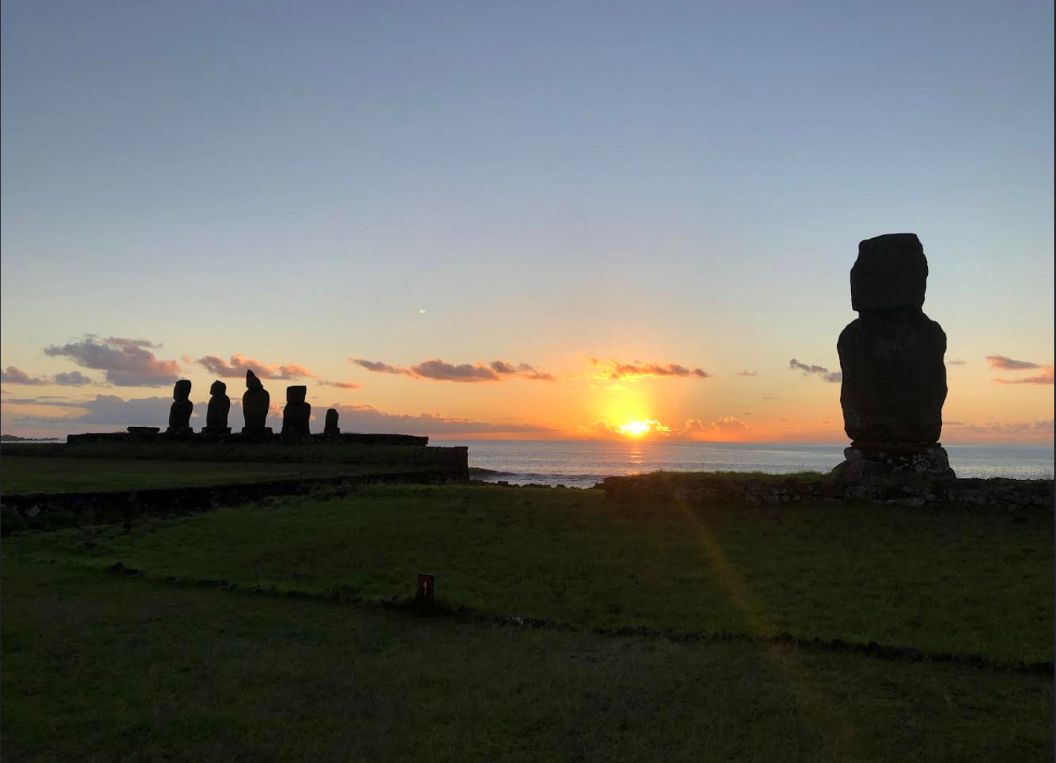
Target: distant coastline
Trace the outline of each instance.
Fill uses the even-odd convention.
[[[0,443],[5,442],[60,442],[65,438],[53,437],[33,438],[7,434],[0,434]]]

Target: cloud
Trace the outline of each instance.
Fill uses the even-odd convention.
[[[44,348],[44,354],[54,357],[69,357],[81,367],[105,371],[105,380],[116,386],[162,386],[174,383],[180,370],[175,360],[159,360],[149,348],[154,349],[159,346],[143,339],[127,339],[112,337],[100,340],[90,334],[81,340],[61,345],[53,345]]]
[[[486,381],[497,381],[500,377],[499,373],[487,366],[466,364],[451,364],[441,360],[428,360],[411,367],[412,375],[417,377],[438,380],[472,383]]]
[[[45,385],[49,383],[46,378],[32,377],[27,373],[13,366],[9,366],[0,373],[0,383],[33,386]]]
[[[131,339],[114,337],[110,337],[103,340],[105,343],[121,347],[143,348],[158,349],[162,345],[145,339]],[[87,335],[94,338],[94,335]]]
[[[698,419],[687,419],[684,425],[677,433],[680,437],[693,438],[698,435],[723,439],[735,439],[749,434],[751,430],[746,423],[733,416],[724,416],[710,422],[706,422]]]
[[[725,416],[710,422],[694,418],[687,419],[681,428],[673,429],[656,420],[644,420],[638,423],[648,425],[646,434],[675,441],[680,440],[696,440],[705,439],[724,440],[739,439],[750,434],[751,429],[744,421],[732,416]],[[609,438],[626,439],[628,433],[619,425],[615,425],[603,420],[596,422],[588,427],[580,427],[580,431],[590,435]]]
[[[1054,381],[1053,365],[1044,365],[1028,361],[1017,360],[1003,355],[991,355],[986,357],[991,368],[1006,371],[1041,370],[1040,374],[1018,379],[1010,379],[994,378],[995,382],[1006,385],[1031,384],[1042,385],[1052,385]]]
[[[758,377],[758,372],[754,370],[743,370],[736,373],[736,376],[745,377]]]
[[[331,406],[339,411],[339,424],[342,431],[367,433],[388,432],[434,435],[507,433],[553,433],[551,429],[536,425],[514,422],[503,423],[475,421],[471,419],[448,417],[425,413],[414,415],[394,414],[381,411],[369,405],[338,405]]]
[[[789,363],[789,369],[802,371],[804,375],[809,376],[813,375],[822,378],[825,382],[838,383],[842,381],[842,372],[830,372],[826,367],[801,363],[797,359],[792,358]]]
[[[957,421],[943,421],[943,428],[955,438],[962,435],[971,435],[1027,438],[1031,437],[1052,438],[1054,431],[1054,423],[1053,419],[1016,422],[991,422],[979,424],[974,424]]]
[[[1053,385],[1054,381],[1054,370],[1052,366],[1047,366],[1042,368],[1041,374],[1028,377],[1016,379],[1007,379],[995,378],[994,381],[1006,385],[1028,384],[1045,385]]]
[[[526,363],[512,364],[500,360],[496,360],[489,364],[492,370],[501,375],[511,375],[531,380],[548,381],[554,381],[554,375],[541,371]]]
[[[164,428],[167,424],[169,411],[173,401],[170,397],[155,396],[143,398],[124,399],[116,395],[103,394],[85,400],[50,397],[7,399],[3,401],[5,406],[27,405],[61,409],[53,415],[7,409],[4,413],[5,421],[23,425],[36,425],[69,433],[84,431],[121,431],[130,426],[154,426]],[[192,423],[196,426],[203,423],[208,403],[204,399],[193,402]],[[240,400],[233,397],[228,424],[237,430],[242,424]],[[267,425],[278,426],[281,410],[281,402],[272,412]]]
[[[623,439],[628,435],[625,425],[613,425],[603,419],[585,428],[589,434],[598,435]],[[635,431],[635,436],[654,435],[666,437],[671,434],[670,428],[664,425],[659,420],[647,419],[634,422],[635,424],[644,425],[646,429]]]
[[[49,400],[45,399],[9,400],[4,403],[52,406],[77,411],[57,417],[7,413],[16,421],[48,424],[61,426],[96,425],[121,428],[138,425],[163,427],[167,424],[168,412],[173,400],[166,397],[154,397],[126,400],[114,395],[97,395],[94,399],[82,400]]]
[[[1009,371],[1018,370],[1029,370],[1042,368],[1042,366],[1033,362],[1017,360],[1001,355],[990,355],[985,358],[992,368]]]
[[[95,399],[85,403],[86,413],[70,419],[71,422],[125,426],[135,425],[140,422],[150,422],[145,425],[166,426],[172,401],[169,397],[155,397],[125,400],[115,395],[97,395]]]
[[[744,422],[732,416],[724,416],[712,422],[711,427],[724,434],[745,434],[750,431],[750,427]]]
[[[952,359],[946,361],[946,365],[953,365],[958,366],[963,365],[967,365],[966,361],[958,359]]]
[[[454,364],[438,359],[430,359],[407,368],[391,365],[386,363],[358,358],[349,358],[350,362],[372,372],[404,375],[414,378],[467,383],[492,382],[514,377],[538,381],[553,381],[554,376],[525,363],[514,364],[501,360],[495,360],[488,364]]]
[[[6,370],[0,372],[0,382],[11,384],[34,386],[48,385],[65,386],[82,386],[94,383],[94,380],[77,371],[57,373],[50,378],[42,377],[32,377],[27,373],[13,366],[8,366]]]
[[[218,376],[225,378],[244,377],[247,371],[252,370],[260,379],[288,380],[304,378],[315,378],[314,374],[304,367],[295,364],[279,365],[266,364],[252,358],[248,358],[237,353],[230,357],[228,362],[219,357],[209,355],[198,358],[196,362]]]
[[[360,389],[362,385],[352,382],[348,382],[325,380],[321,380],[317,383],[322,386],[326,386],[344,389]]]
[[[596,378],[611,380],[634,380],[644,378],[679,377],[683,378],[692,377],[706,379],[712,376],[700,368],[689,368],[679,364],[671,363],[664,364],[656,363],[644,363],[639,361],[627,362],[620,362],[615,360],[603,361],[596,358],[591,358],[591,364],[599,367],[600,375]]]
[[[349,358],[350,362],[372,372],[405,375],[412,375],[409,369],[401,368],[385,363],[358,358]]]
[[[66,398],[51,396],[40,396],[31,398],[8,398],[3,401],[4,404],[19,405],[33,405],[72,408],[82,408],[84,404],[83,401],[70,400]]]
[[[70,372],[62,372],[55,374],[52,378],[52,383],[61,386],[82,386],[95,383],[93,379],[82,374],[75,370]]]

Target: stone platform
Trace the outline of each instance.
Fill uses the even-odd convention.
[[[67,445],[109,442],[113,443],[130,442],[147,444],[168,442],[199,443],[205,447],[219,443],[238,444],[259,444],[284,443],[282,435],[265,428],[248,432],[231,432],[227,434],[188,431],[177,436],[154,427],[129,427],[127,432],[117,432],[73,434],[67,436]],[[387,446],[407,446],[426,447],[430,438],[425,436],[379,433],[341,433],[337,434],[313,434],[300,437],[293,445],[332,445],[353,444]]]
[[[845,461],[834,468],[831,473],[833,479],[842,483],[850,483],[873,479],[925,478],[939,482],[955,479],[956,475],[950,465],[948,455],[940,443],[924,445],[910,445],[902,443],[875,443],[865,444],[854,443],[844,450]]]

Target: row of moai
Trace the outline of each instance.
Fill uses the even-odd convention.
[[[270,408],[270,395],[254,372],[250,370],[246,372],[246,390],[242,398],[244,422],[243,435],[252,438],[268,437],[274,432],[265,424]],[[291,385],[286,388],[286,404],[283,409],[281,435],[290,440],[310,435],[309,422],[312,408],[306,401],[307,386]],[[232,429],[228,426],[228,417],[231,405],[224,382],[217,380],[211,385],[206,417],[206,426],[201,430],[203,435],[219,437],[230,434]],[[191,434],[190,419],[194,405],[189,399],[192,386],[191,381],[182,379],[175,383],[166,434],[177,437]],[[323,435],[336,437],[339,433],[337,409],[327,409]]]

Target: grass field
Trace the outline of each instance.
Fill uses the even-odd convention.
[[[675,644],[661,639],[623,638],[461,623],[323,603],[166,586],[147,581],[106,576],[79,568],[14,561],[4,565],[2,713],[4,761],[135,760],[253,761],[270,760],[323,761],[633,761],[1042,760],[1051,755],[1052,682],[1047,678],[949,665],[911,664],[740,643]]]
[[[345,496],[298,498],[124,527],[97,526],[15,536],[3,541],[4,758],[69,759],[77,748],[98,759],[230,759],[235,748],[250,759],[561,760],[1041,760],[1051,758],[1052,678],[1015,671],[1017,664],[1052,661],[1052,513],[837,505],[694,509],[672,503],[608,504],[599,492],[479,487],[365,487]],[[503,626],[444,616],[422,618],[374,604],[409,598],[417,571],[435,572],[443,607],[548,620],[574,629]],[[767,643],[764,638],[783,634],[920,649],[925,661],[909,662]],[[662,638],[599,635],[595,630],[627,626],[756,638],[678,643]],[[928,655],[982,655],[989,667],[927,661]],[[143,572],[133,579],[104,572],[117,561]],[[194,585],[219,579],[239,586],[235,591]],[[315,601],[277,595],[285,591],[321,597]],[[328,604],[323,597],[364,603]]]
[[[226,462],[136,460],[122,460],[95,458],[18,457],[4,462],[0,469],[0,490],[6,494],[87,492],[247,483],[273,480],[318,478],[352,474],[391,471],[397,467],[313,462],[298,463]]]
[[[648,626],[662,629],[834,638],[855,642],[874,641],[937,653],[980,654],[997,661],[1048,661],[1052,659],[1052,517],[1046,511],[1015,517],[999,511],[830,505],[702,510],[668,504],[610,505],[598,491],[416,486],[361,489],[347,497],[291,499],[266,508],[243,506],[175,520],[144,522],[128,532],[117,526],[72,529],[9,541],[8,551],[102,567],[119,561],[153,576],[224,580],[243,585],[322,594],[336,590],[372,601],[411,595],[416,571],[437,573],[439,595],[451,606],[597,626]]]

